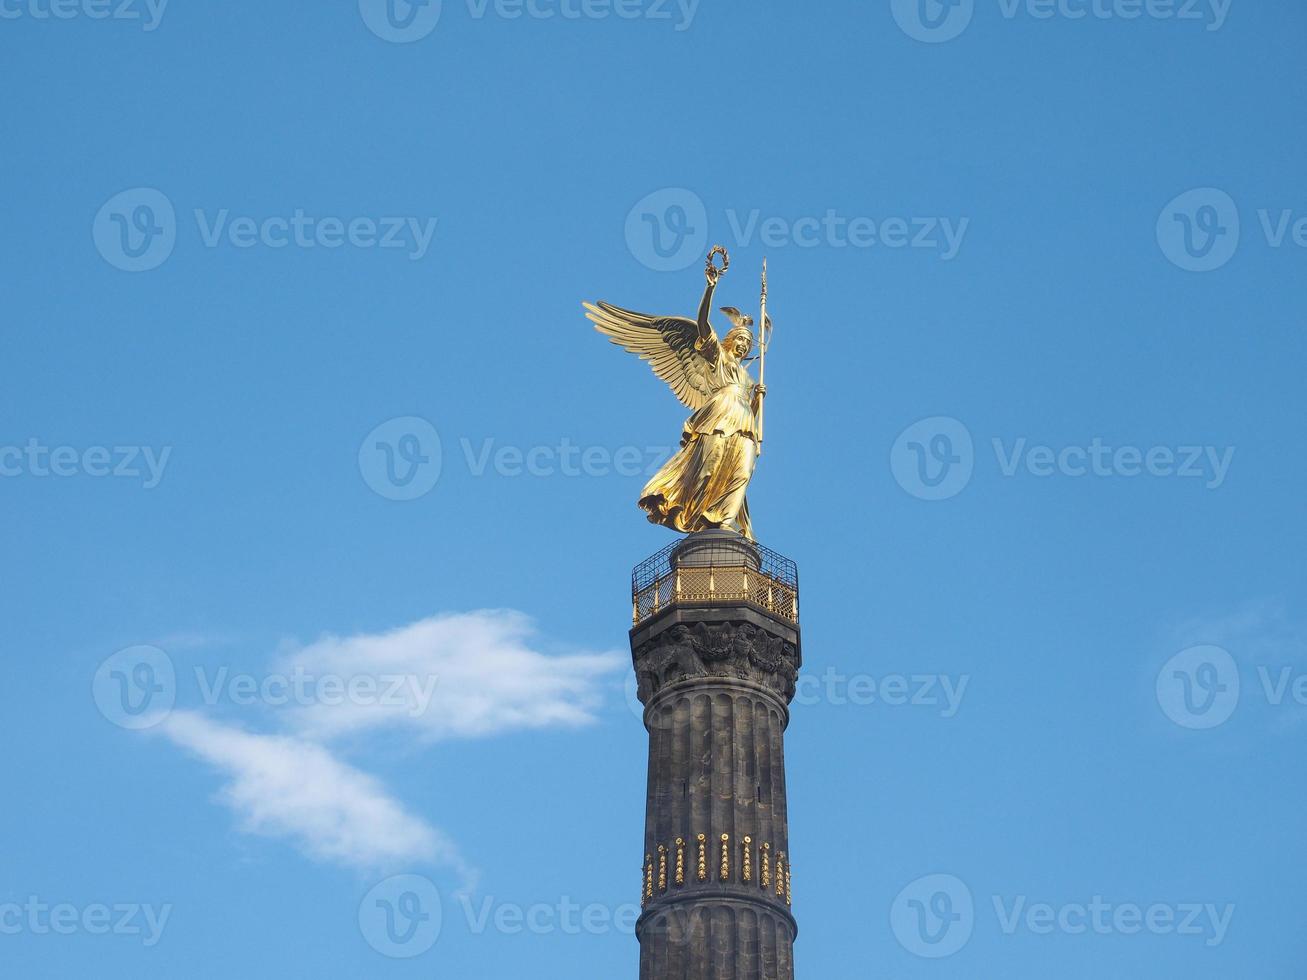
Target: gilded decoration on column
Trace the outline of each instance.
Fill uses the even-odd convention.
[[[633,625],[638,625],[672,607],[698,607],[731,605],[743,602],[759,607],[783,622],[796,625],[799,620],[797,567],[793,561],[756,542],[751,543],[751,554],[737,550],[719,552],[712,562],[688,566],[677,561],[682,541],[675,541],[633,569],[632,594]]]
[[[774,867],[771,842],[764,842],[755,846],[755,839],[749,834],[741,839],[740,862],[740,880],[745,883],[759,882],[760,888],[769,889],[775,884],[775,897],[789,902],[792,871],[784,852],[777,852]],[[668,893],[671,883],[683,887],[687,881],[686,860],[686,839],[677,837],[673,846],[661,844],[657,845],[657,861],[649,854],[645,854],[645,865],[642,872],[643,897],[646,904],[658,894]],[[724,883],[732,880],[732,855],[730,834],[720,834],[720,862],[718,866],[718,878]],[[709,881],[707,846],[708,834],[698,834],[697,881]],[[755,867],[759,873],[755,879]]]

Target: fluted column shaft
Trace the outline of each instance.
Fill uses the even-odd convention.
[[[800,658],[798,629],[753,608],[674,609],[632,631],[632,648],[649,737],[649,770],[642,889],[645,910],[638,927],[641,949],[641,980],[792,980],[796,926],[792,915],[784,741]]]

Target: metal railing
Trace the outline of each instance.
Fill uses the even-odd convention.
[[[747,602],[792,623],[798,623],[798,576],[796,563],[760,545],[749,543],[749,554],[739,546],[710,549],[696,548],[693,554],[693,563],[678,561],[676,556],[686,543],[678,540],[635,567],[632,578],[633,622],[636,626],[672,606],[699,606],[730,605]]]

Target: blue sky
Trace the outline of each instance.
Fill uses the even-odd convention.
[[[1302,170],[1307,9],[1293,0],[760,4],[445,1],[442,7],[315,5],[2,0],[0,40],[10,80],[2,118],[0,474],[6,805],[0,812],[0,973],[17,977],[634,976],[646,735],[626,696],[629,568],[670,540],[633,507],[645,473],[676,440],[684,413],[648,370],[592,332],[579,303],[599,298],[647,312],[693,314],[708,245],[731,250],[720,299],[750,309],[765,253],[777,334],[768,366],[767,446],[750,497],[758,537],[800,564],[806,677],[787,744],[800,977],[1292,977],[1300,975],[1307,647],[1302,431],[1307,197]],[[441,907],[396,951],[373,913],[408,896]],[[330,690],[360,675],[414,680],[396,690]],[[143,715],[114,700],[131,683],[163,696]]]

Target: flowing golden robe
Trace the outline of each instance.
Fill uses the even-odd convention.
[[[754,339],[747,322],[738,322],[721,343],[708,320],[718,274],[710,273],[696,319],[638,313],[601,301],[583,304],[596,329],[619,345],[640,356],[693,413],[683,426],[679,450],[644,487],[638,502],[650,521],[684,533],[725,527],[753,539],[745,493],[755,467],[759,444],[758,423],[754,412],[754,381],[736,353],[736,341],[745,340],[750,348]],[[738,310],[722,308],[740,320]]]
[[[679,450],[646,485],[638,502],[651,521],[685,533],[721,527],[737,530],[748,539],[753,538],[745,493],[755,467],[758,446],[757,423],[751,403],[754,384],[747,370],[725,346],[709,338],[704,352],[712,366],[710,400],[691,415],[684,425]]]

